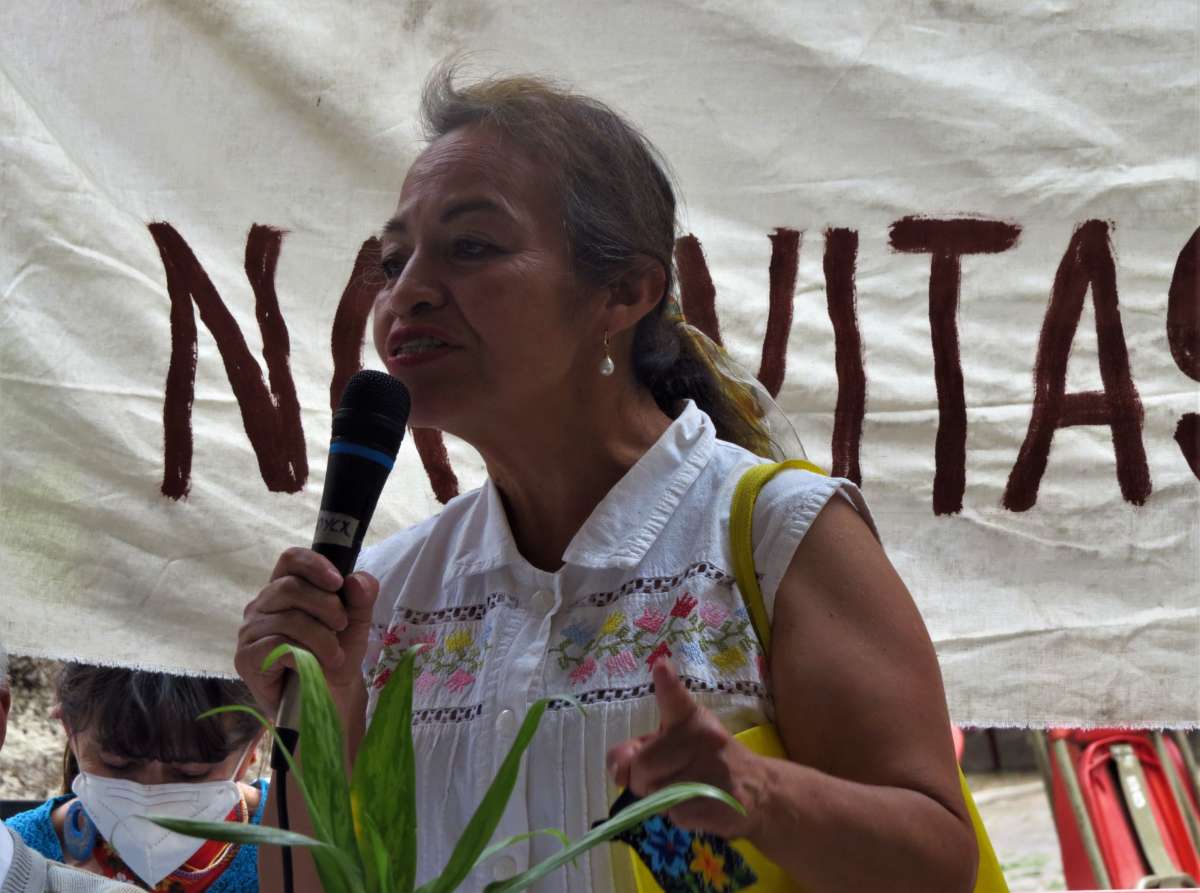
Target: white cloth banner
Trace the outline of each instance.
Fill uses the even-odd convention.
[[[0,12],[0,636],[15,653],[228,673],[242,607],[286,545],[309,543],[322,481],[338,343],[344,372],[355,355],[365,272],[351,276],[360,248],[390,214],[407,166],[418,151],[417,94],[432,64],[467,50],[476,71],[548,73],[612,104],[641,125],[673,165],[685,204],[681,232],[696,236],[714,288],[721,335],[733,358],[768,378],[783,373],[779,399],[803,437],[811,459],[850,474],[855,463],[893,561],[914,593],[937,645],[955,720],[963,724],[1196,724],[1200,720],[1200,301],[1194,231],[1200,216],[1200,12],[1193,1],[1101,4],[410,1],[9,4]],[[430,478],[408,438],[374,521],[369,541],[438,510]],[[705,279],[696,242],[684,242],[684,301],[691,317],[705,323]],[[448,441],[450,463],[462,490],[479,485],[479,459],[461,443]],[[194,403],[187,388],[193,318],[197,358]]]

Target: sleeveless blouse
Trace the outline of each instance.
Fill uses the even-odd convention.
[[[441,513],[364,551],[358,565],[382,584],[364,668],[369,694],[367,722],[400,655],[417,642],[427,646],[416,660],[413,725],[417,770],[419,884],[438,874],[502,762],[530,704],[567,692],[584,704],[584,714],[562,702],[548,708],[525,756],[512,798],[497,830],[496,839],[557,827],[574,840],[607,815],[617,792],[606,772],[606,751],[625,739],[653,731],[659,724],[649,669],[662,656],[670,656],[686,686],[734,733],[773,719],[765,661],[733,578],[728,535],[730,501],[740,474],[763,458],[716,438],[712,421],[690,401],[660,438],[606,495],[567,547],[558,572],[535,569],[518,553],[497,488],[490,482],[449,502]],[[754,515],[755,563],[769,615],[777,588],[802,537],[827,501],[839,491],[872,523],[859,491],[850,481],[792,470],[780,474],[762,490]],[[543,879],[536,891],[621,891],[634,889],[625,845],[602,845]],[[477,867],[462,889],[474,892],[535,865],[561,847],[553,837],[538,834]]]

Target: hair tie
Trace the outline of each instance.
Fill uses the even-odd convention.
[[[668,318],[672,323],[681,324],[685,323],[685,319],[680,302],[674,295],[668,295],[666,299],[665,312]]]
[[[720,388],[753,428],[762,432],[763,442],[753,451],[767,458],[784,459],[807,458],[801,439],[786,414],[757,378],[735,363],[724,348],[717,344],[703,332],[680,317],[681,336],[688,338],[695,347],[700,359],[709,366],[715,375]]]

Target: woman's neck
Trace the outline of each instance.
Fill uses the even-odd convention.
[[[615,391],[605,400],[571,401],[562,407],[541,406],[510,425],[504,435],[479,446],[490,476],[500,492],[518,551],[535,567],[549,571],[559,570],[567,546],[605,495],[661,436],[671,422],[647,391],[639,390],[620,393]]]

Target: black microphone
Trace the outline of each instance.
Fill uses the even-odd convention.
[[[331,444],[322,499],[312,549],[329,559],[343,576],[352,572],[369,522],[404,435],[410,410],[410,397],[403,384],[383,371],[363,370],[354,375],[347,384],[339,407],[333,416]]]
[[[404,435],[410,410],[410,397],[404,385],[384,372],[365,370],[357,373],[348,382],[333,418],[331,443],[322,498],[312,549],[330,560],[344,578],[353,571],[366,531]],[[293,753],[298,735],[299,691],[297,675],[288,672],[275,724]]]

